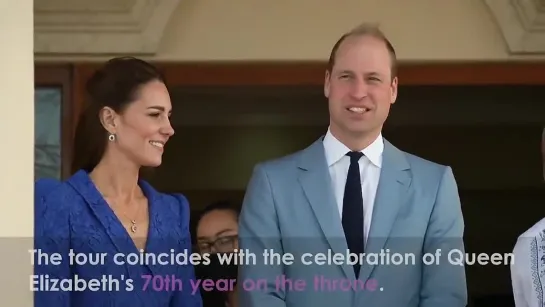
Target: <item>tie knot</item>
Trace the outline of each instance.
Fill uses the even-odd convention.
[[[362,152],[356,151],[350,151],[352,152],[348,152],[346,155],[350,157],[351,161],[351,163],[358,162],[360,158],[364,155]]]

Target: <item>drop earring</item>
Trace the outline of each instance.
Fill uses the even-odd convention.
[[[109,134],[108,138],[110,142],[111,140],[111,142],[115,141],[116,137],[115,138],[115,134]]]

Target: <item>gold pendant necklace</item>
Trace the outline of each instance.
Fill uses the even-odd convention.
[[[136,233],[137,231],[137,227],[136,222],[135,220],[131,220],[132,225],[130,229],[131,229],[132,233]]]
[[[136,223],[136,218],[134,219],[130,219],[131,223],[131,225],[130,229],[132,233],[136,233],[138,229],[138,227]],[[141,205],[139,204],[135,217],[138,217],[141,207]]]
[[[137,219],[130,219],[126,213],[124,212],[122,212],[125,217],[129,218],[129,219],[131,223],[130,230],[133,234],[137,232],[138,230],[138,226],[136,220]],[[139,214],[142,206],[139,203],[135,217],[138,217]]]
[[[115,213],[119,212],[123,215],[128,219],[129,219],[131,223],[130,230],[133,234],[137,232],[138,230],[138,226],[136,220],[137,217],[138,218],[142,205],[139,201],[137,207],[136,213],[134,217],[136,218],[131,219],[125,211],[126,210],[120,210],[119,206],[117,211],[116,209],[115,211],[115,205],[110,204],[104,195],[103,196],[105,200],[110,206],[115,215],[118,215]],[[124,228],[126,227],[119,217],[118,216],[118,221],[122,224]],[[115,204],[115,202],[112,203]]]

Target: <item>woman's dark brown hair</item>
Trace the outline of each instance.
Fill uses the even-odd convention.
[[[159,70],[152,65],[142,60],[131,57],[118,57],[110,60],[89,79],[86,85],[86,108],[79,118],[75,133],[72,166],[72,173],[82,169],[90,173],[101,160],[104,154],[108,140],[107,132],[100,121],[99,114],[104,107],[108,107],[121,114],[126,107],[136,100],[142,86],[152,81],[158,80],[165,83],[164,79]]]

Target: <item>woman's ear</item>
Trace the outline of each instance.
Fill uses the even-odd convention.
[[[99,114],[100,119],[101,123],[106,130],[111,134],[116,134],[116,129],[117,113],[112,109],[108,107],[103,107],[105,108],[102,108]]]

